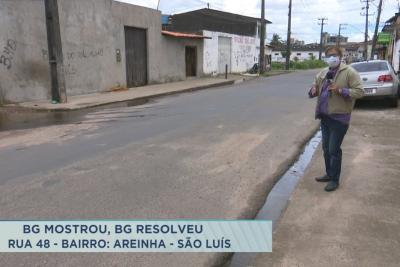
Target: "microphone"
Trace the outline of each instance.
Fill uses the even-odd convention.
[[[328,83],[329,86],[333,81],[334,77],[334,76],[333,72],[329,71],[328,71],[326,75],[326,79]],[[328,93],[329,91],[329,96],[332,96],[332,91],[329,90]]]

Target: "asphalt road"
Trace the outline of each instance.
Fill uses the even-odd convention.
[[[307,98],[306,93],[316,71],[305,71],[254,80],[237,85],[182,94],[153,100],[144,105],[104,109],[81,115],[70,123],[33,129],[0,132],[0,219],[107,219],[252,218],[262,205],[267,193],[280,173],[286,169],[303,144],[316,129],[318,123],[313,119],[314,101]],[[0,265],[75,266],[85,265],[92,266],[128,265],[135,266],[208,266],[215,263],[220,255],[203,253],[196,254],[46,254],[0,255]]]

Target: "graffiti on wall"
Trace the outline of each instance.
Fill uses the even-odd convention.
[[[102,48],[97,48],[95,49],[85,49],[74,51],[66,51],[63,55],[64,68],[64,72],[66,76],[73,76],[77,74],[78,72],[76,68],[76,64],[79,64],[79,61],[84,61],[90,59],[101,57],[104,55],[104,49]],[[42,56],[43,60],[48,61],[49,59],[49,55],[47,50],[43,49],[42,50]]]
[[[100,49],[96,49],[90,50],[84,49],[77,51],[68,51],[63,54],[63,61],[83,60],[93,58],[102,57],[104,53],[102,48],[98,48]],[[48,60],[49,58],[48,51],[44,49],[42,49],[42,54],[43,60]]]
[[[255,44],[255,38],[253,37],[237,36],[236,35],[233,39],[235,43],[239,44],[243,44],[250,45]]]
[[[233,39],[234,43],[236,43],[237,49],[234,50],[233,55],[233,64],[235,64],[237,68],[243,68],[243,67],[247,69],[251,68],[255,61],[255,57],[257,60],[257,55],[255,55],[255,51],[254,50],[256,46],[256,38],[252,37],[244,36],[235,36]]]
[[[1,64],[7,68],[9,71],[12,67],[13,61],[15,53],[17,48],[17,44],[16,40],[10,39],[8,39],[5,46],[3,48],[2,54],[0,54],[0,64]]]
[[[67,64],[65,64],[64,67],[64,74],[67,76],[73,76],[77,74],[77,71],[75,67],[69,63]]]
[[[100,49],[87,50],[85,49],[78,51],[67,52],[63,59],[66,59],[71,61],[74,60],[82,60],[91,58],[102,57],[103,55],[103,48],[98,48]]]
[[[211,68],[212,66],[212,64],[213,60],[209,51],[206,51],[205,54],[205,65],[207,69]]]
[[[240,45],[238,50],[237,50],[233,53],[235,64],[236,62],[236,66],[239,66],[240,63],[246,63],[246,68],[250,64],[248,63],[253,61],[254,54],[252,50],[252,46],[250,45]]]

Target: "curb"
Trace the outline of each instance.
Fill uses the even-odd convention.
[[[21,106],[17,104],[13,106],[0,106],[3,110],[12,109],[17,109],[22,111],[41,112],[60,112],[75,111],[87,109],[104,106],[136,100],[142,100],[156,98],[171,95],[183,93],[190,92],[224,86],[243,82],[243,80],[230,80],[206,85],[187,88],[180,90],[173,91],[145,96],[128,98],[126,99],[94,104],[80,107],[68,108],[63,107],[50,109],[46,108],[37,107],[37,108],[33,107],[29,107]]]
[[[256,195],[253,200],[249,201],[253,204],[249,206],[243,212],[236,217],[236,219],[255,219],[257,215],[263,206],[269,194],[273,188],[279,181],[280,179],[288,170],[298,159],[302,153],[306,145],[313,137],[317,133],[320,126],[318,125],[313,126],[309,131],[305,132],[304,136],[298,144],[296,150],[288,156],[285,160],[280,163],[278,168],[276,172],[268,176],[262,184],[262,197]],[[215,255],[211,261],[209,266],[219,266],[228,267],[231,265],[233,257],[235,253],[227,253],[229,252],[219,255]],[[268,184],[267,181],[269,181],[268,177],[272,177],[272,183]],[[287,207],[282,212],[282,217],[284,213]],[[261,192],[256,192],[257,195]]]

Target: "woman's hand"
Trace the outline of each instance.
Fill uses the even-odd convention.
[[[334,93],[338,94],[342,93],[340,91],[340,88],[334,83],[333,83],[329,85],[328,90]]]
[[[309,91],[308,93],[310,98],[316,97],[317,95],[317,89],[315,85],[313,85]]]

